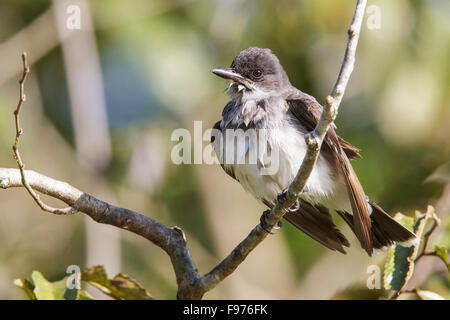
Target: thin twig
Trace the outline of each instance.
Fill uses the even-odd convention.
[[[401,290],[395,290],[392,295],[388,298],[386,299],[389,300],[397,300],[399,296],[403,293]]]
[[[414,262],[416,263],[424,256],[436,256],[438,255],[434,252],[427,251],[428,244],[431,237],[435,230],[439,227],[440,223],[440,221],[437,216],[433,216],[433,225],[427,233],[426,232],[423,238],[424,240],[423,248],[421,254],[416,258]]]
[[[12,149],[19,169],[0,169],[0,187],[4,189],[21,186],[25,187],[28,192],[37,204],[43,211],[58,215],[66,215],[73,214],[79,211],[86,214],[99,223],[110,224],[122,229],[131,231],[146,238],[164,250],[170,256],[175,273],[179,289],[178,297],[184,299],[198,299],[203,296],[203,292],[199,292],[193,289],[193,284],[199,277],[198,273],[187,246],[183,231],[179,227],[169,228],[151,219],[130,210],[113,206],[94,197],[82,192],[66,183],[49,178],[33,171],[26,171],[19,150],[19,142],[23,131],[20,125],[20,114],[21,108],[26,99],[24,91],[24,84],[30,69],[27,63],[27,56],[24,52],[22,56],[23,72],[19,81],[20,89],[19,101],[14,112],[16,134]],[[70,206],[62,209],[51,207],[43,202],[33,188],[42,193],[58,199]]]
[[[107,224],[132,232],[147,239],[165,251],[170,257],[176,276],[178,285],[184,292],[180,297],[185,299],[192,298],[202,298],[198,295],[191,297],[188,293],[187,287],[191,288],[191,285],[198,277],[195,265],[189,252],[183,232],[177,227],[169,228],[151,218],[128,209],[115,206],[87,194],[65,182],[59,181],[30,170],[24,170],[23,173],[16,169],[4,168],[0,168],[0,188],[5,189],[19,187],[23,187],[22,178],[22,173],[26,178],[27,184],[37,191],[41,193],[62,201],[71,207],[76,207],[78,211],[84,213],[98,223]]]
[[[12,147],[13,151],[21,176],[21,181],[23,185],[34,200],[42,210],[51,213],[59,215],[64,215],[73,214],[77,212],[76,208],[70,207],[61,209],[52,207],[44,203],[28,183],[25,176],[24,171],[24,166],[19,150],[19,141],[22,134],[23,130],[20,125],[20,118],[19,116],[22,105],[26,100],[26,96],[24,92],[24,86],[26,78],[30,71],[30,69],[27,63],[27,56],[25,52],[23,52],[21,58],[22,56],[23,71],[21,79],[19,81],[20,92],[19,95],[19,100],[16,109],[14,110],[15,126],[16,132],[15,139],[14,143]]]

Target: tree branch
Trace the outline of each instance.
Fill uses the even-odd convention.
[[[23,104],[26,100],[24,89],[25,80],[30,71],[27,61],[27,56],[24,52],[22,56],[23,72],[19,84],[20,91],[18,104],[14,112],[16,134],[12,149],[19,169],[0,169],[0,188],[5,188],[24,186],[33,199],[43,211],[58,215],[64,215],[73,214],[79,211],[86,214],[99,223],[108,224],[133,232],[146,238],[164,250],[170,257],[175,273],[179,289],[179,298],[201,298],[203,294],[198,295],[196,290],[192,290],[192,285],[199,277],[196,268],[186,244],[185,234],[179,227],[168,228],[154,220],[129,210],[113,206],[75,188],[66,183],[55,180],[33,171],[25,171],[19,148],[19,142],[23,131],[20,125],[20,112]],[[65,202],[70,206],[62,209],[51,207],[42,201],[34,189]],[[193,296],[189,294],[197,294]]]
[[[27,56],[25,52],[22,55],[23,72],[22,76],[19,82],[20,91],[18,104],[14,112],[16,134],[14,143],[12,147],[14,156],[16,160],[21,176],[21,181],[23,185],[34,200],[40,208],[44,211],[55,214],[60,215],[72,214],[76,212],[73,208],[69,207],[68,208],[60,209],[54,208],[44,203],[28,183],[26,178],[24,174],[24,165],[22,161],[18,146],[19,146],[19,141],[23,131],[20,125],[20,120],[19,116],[22,105],[26,100],[26,96],[24,92],[24,86],[26,78],[30,71],[30,69],[27,63]]]
[[[0,169],[0,187],[4,189],[24,186],[42,210],[56,214],[67,214],[79,211],[84,213],[99,223],[108,224],[133,232],[147,239],[165,251],[170,257],[176,276],[178,287],[177,299],[201,299],[206,292],[212,289],[235,270],[245,259],[252,250],[267,237],[268,233],[258,224],[243,241],[236,246],[228,256],[208,273],[203,276],[199,275],[187,246],[183,231],[177,227],[169,228],[158,222],[148,217],[124,208],[116,207],[79,190],[64,182],[58,181],[33,171],[25,170],[18,149],[19,138],[22,132],[18,118],[21,106],[25,99],[23,91],[23,84],[29,71],[25,53],[22,57],[23,61],[24,72],[20,82],[20,97],[18,105],[14,113],[16,122],[16,138],[13,148],[14,153],[19,169]],[[358,0],[352,21],[348,31],[348,40],[344,58],[337,81],[330,95],[326,99],[326,104],[316,128],[304,136],[308,149],[300,168],[285,197],[281,198],[266,216],[267,225],[272,228],[278,223],[288,209],[295,203],[305,186],[317,160],[321,146],[327,131],[335,119],[350,76],[354,66],[356,49],[367,0]],[[41,201],[34,189],[39,192],[61,200],[70,207],[62,209],[52,208]]]
[[[148,217],[128,209],[117,207],[96,198],[88,194],[83,192],[67,183],[59,181],[30,170],[24,170],[23,173],[27,182],[28,186],[43,194],[53,197],[62,201],[75,210],[84,213],[99,223],[112,225],[122,229],[130,231],[147,239],[165,251],[169,256],[173,265],[179,287],[183,289],[198,278],[196,268],[186,244],[186,240],[183,232],[179,227],[169,228],[158,222]],[[21,173],[19,169],[0,168],[0,188],[6,189],[17,187],[23,187]]]

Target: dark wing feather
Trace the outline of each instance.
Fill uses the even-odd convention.
[[[361,155],[359,153],[360,149],[354,146],[343,139],[339,136],[337,136],[339,143],[349,160],[353,160],[359,158],[361,158]]]
[[[373,250],[372,236],[370,214],[366,196],[357,176],[352,167],[348,158],[341,152],[338,157],[342,170],[344,174],[348,193],[349,196],[355,223],[354,224],[355,233],[362,246],[370,256],[372,254]]]
[[[299,209],[294,212],[287,212],[284,216],[285,219],[297,228],[315,240],[332,250],[336,250],[345,254],[344,246],[349,247],[349,242],[341,232],[337,229],[327,208],[320,206],[314,206],[302,200],[299,200]]]
[[[228,166],[228,168],[224,167],[224,166],[222,162],[220,162],[220,164],[223,170],[232,178],[236,180],[237,180],[235,176],[233,171],[232,166]],[[220,125],[220,121],[217,121],[213,127],[213,129],[219,130],[219,131],[221,130]],[[212,145],[213,145],[215,137],[214,135],[211,135],[211,141],[210,141]],[[227,105],[226,108],[228,105],[227,103]]]
[[[315,98],[300,91],[297,91],[286,98],[290,108],[290,110],[294,115],[306,128],[309,131],[313,130],[320,118],[322,111],[322,107]],[[339,136],[334,131],[334,127],[328,131],[327,135],[326,144],[333,140],[336,140],[347,156],[351,160],[362,157],[359,153],[360,149],[354,146]]]
[[[334,130],[334,126],[329,128],[322,147],[329,150],[322,149],[327,155],[331,154],[344,175],[349,198],[354,216],[354,231],[363,248],[371,255],[373,250],[370,216],[365,194],[361,185],[350,163],[347,152],[355,156],[355,151],[358,156],[357,149],[349,144],[344,142],[344,146],[349,146],[353,147],[346,152],[341,144],[342,139],[338,137]],[[309,131],[314,129],[320,118],[323,109],[321,105],[317,102],[315,98],[296,89],[285,98],[289,106],[289,110],[305,128]]]

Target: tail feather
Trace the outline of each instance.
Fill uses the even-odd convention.
[[[353,229],[363,249],[365,249],[369,256],[372,254],[373,248],[371,233],[371,221],[368,206],[366,200],[366,196],[360,183],[347,157],[341,149],[338,158],[344,175],[348,193],[354,217]]]
[[[415,234],[404,227],[390,216],[377,204],[371,200],[369,200],[369,204],[373,207],[372,219],[377,225],[385,236],[385,239],[388,239],[394,242],[404,242],[409,241],[415,238],[416,236]]]
[[[390,216],[377,204],[370,199],[368,203],[372,206],[371,223],[372,242],[375,249],[381,249],[392,245],[396,242],[402,243],[413,240],[416,237],[415,234],[404,227]],[[353,216],[350,214],[339,210],[338,213],[350,227],[354,233],[355,231]]]

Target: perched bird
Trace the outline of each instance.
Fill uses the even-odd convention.
[[[321,115],[323,107],[314,98],[292,86],[285,71],[276,56],[268,49],[250,47],[240,52],[234,59],[230,67],[213,69],[213,73],[228,80],[227,91],[231,99],[223,109],[222,119],[214,125],[211,142],[223,169],[257,199],[272,208],[280,195],[287,191],[299,168],[307,150],[304,135],[314,129]],[[320,151],[317,162],[305,187],[296,204],[282,217],[301,231],[330,249],[345,253],[344,247],[349,247],[349,242],[336,226],[330,214],[329,209],[335,210],[350,227],[357,237],[363,249],[371,256],[374,249],[380,249],[399,241],[409,246],[416,236],[393,219],[378,205],[367,197],[349,161],[360,157],[359,149],[337,136],[334,125],[328,131]],[[248,134],[245,138],[238,141],[236,146],[231,144],[227,136],[234,134],[239,129],[245,133],[256,131],[264,131],[260,136]],[[277,160],[277,170],[270,172],[266,168]],[[263,214],[260,225],[269,233]],[[276,159],[268,159],[271,152],[277,155]],[[223,136],[218,140],[214,130]],[[256,161],[248,161],[253,154]],[[225,161],[227,157],[234,161]]]

